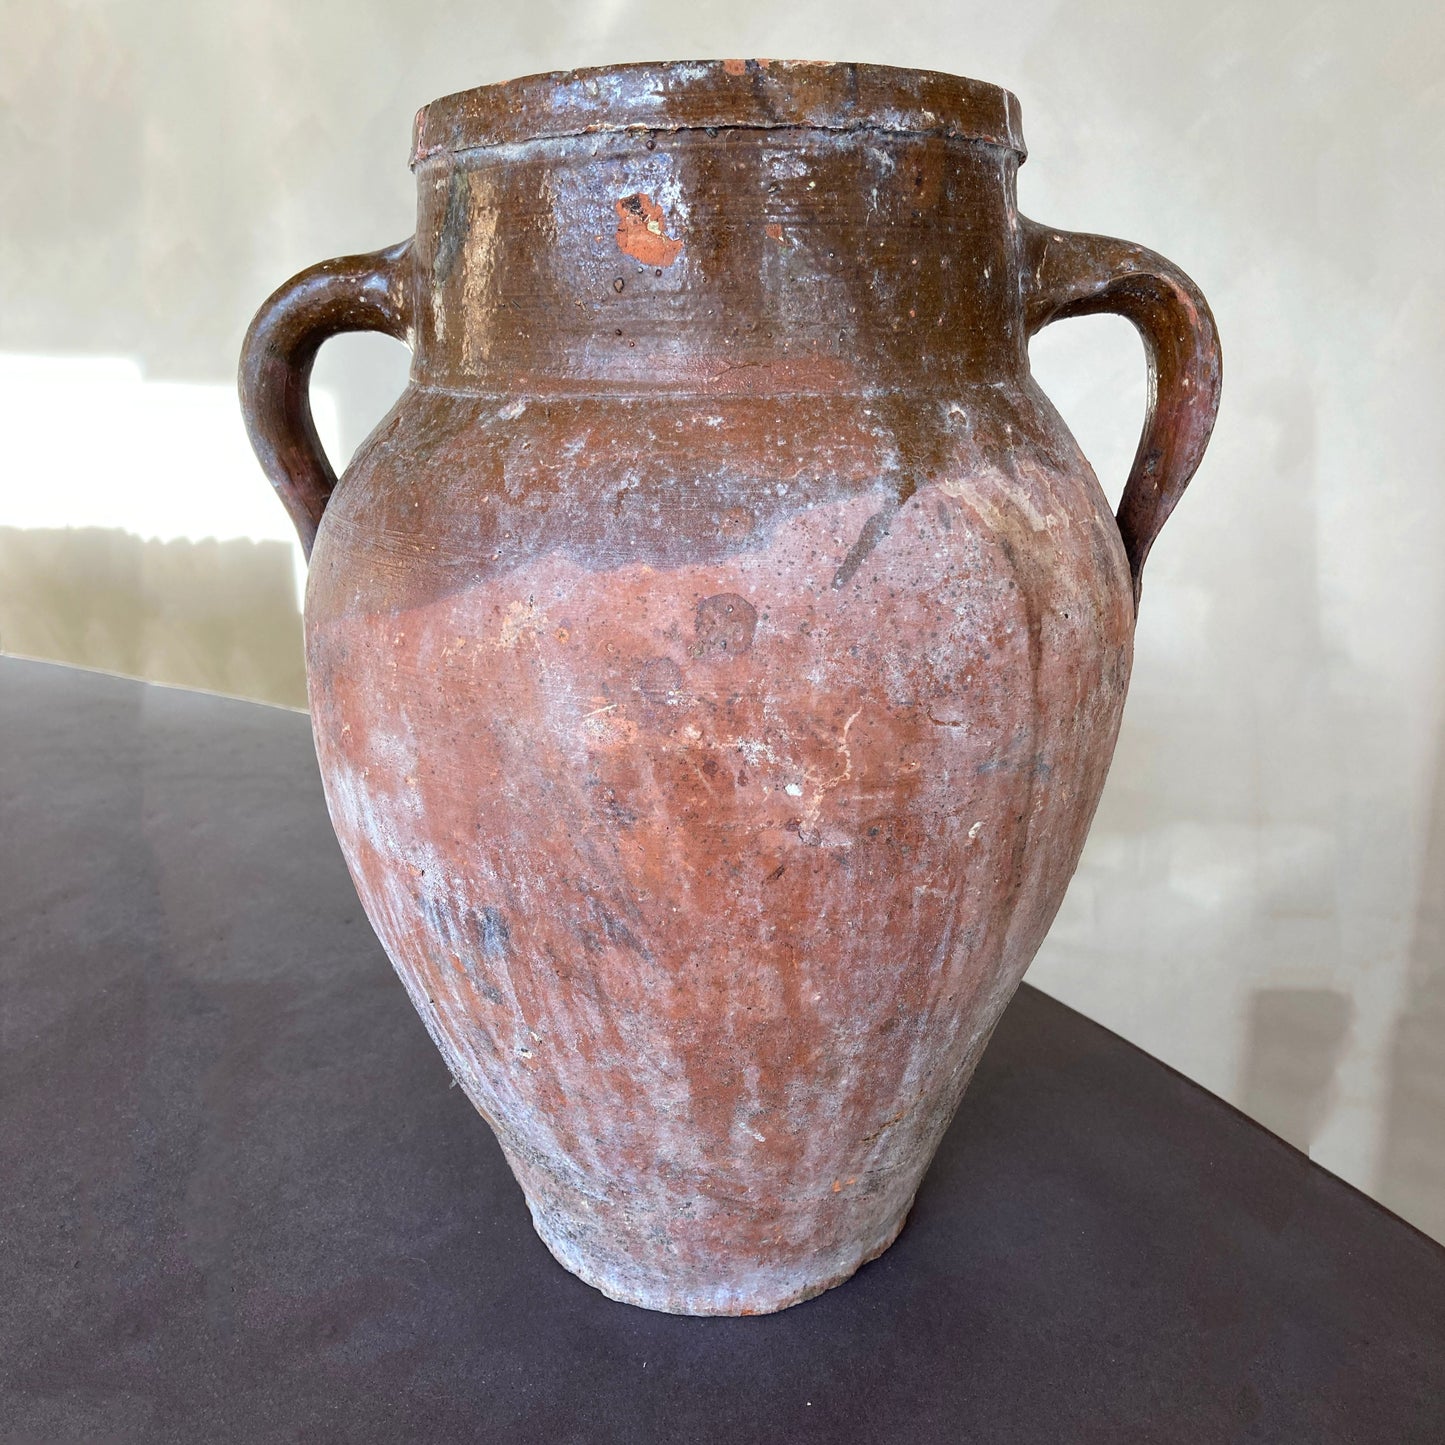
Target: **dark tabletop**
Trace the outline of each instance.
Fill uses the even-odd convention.
[[[839,1290],[769,1318],[693,1320],[610,1303],[551,1261],[490,1134],[449,1078],[364,918],[330,832],[304,716],[46,665],[2,660],[0,679],[0,1437],[7,1442],[162,1441],[931,1442],[1445,1442],[1445,1251],[1203,1091],[1081,1016],[1025,987],[1007,1012],[896,1246]]]

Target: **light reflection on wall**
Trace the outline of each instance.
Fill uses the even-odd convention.
[[[0,355],[0,432],[6,439],[6,462],[0,474],[0,649],[294,706],[305,704],[298,608],[304,585],[304,561],[284,510],[259,471],[245,435],[233,386],[150,380],[129,357]],[[333,394],[317,386],[311,398],[320,436],[333,456],[337,453],[337,410]]]

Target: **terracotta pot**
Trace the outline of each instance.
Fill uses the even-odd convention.
[[[245,344],[241,387],[253,444],[312,551],[305,632],[315,737],[332,817],[365,908],[447,1064],[503,1144],[545,1243],[565,1266],[612,1297],[666,1311],[731,1315],[779,1309],[839,1283],[893,1241],[983,1047],[1058,908],[1101,792],[1126,695],[1140,566],[1203,452],[1218,402],[1220,353],[1206,302],[1178,269],[1140,246],[1046,229],[1018,216],[1014,174],[1024,155],[1016,100],[1000,88],[946,75],[878,67],[745,62],[627,66],[530,78],[438,100],[416,120],[417,234],[400,247],[312,267],[264,305]],[[1030,376],[1026,338],[1050,320],[1102,310],[1129,316],[1142,333],[1151,366],[1150,415],[1116,522],[1079,448]],[[337,483],[315,439],[305,385],[321,340],[354,329],[381,329],[413,346],[412,383]]]

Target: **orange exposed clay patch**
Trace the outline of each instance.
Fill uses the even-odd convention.
[[[616,239],[618,247],[626,254],[647,266],[670,266],[683,249],[683,241],[666,235],[664,211],[648,194],[642,193],[621,198],[615,203],[618,220]]]

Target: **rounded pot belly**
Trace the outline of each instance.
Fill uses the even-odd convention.
[[[591,560],[544,549],[395,606],[356,605],[343,586],[355,541],[342,524],[326,542],[323,594],[308,605],[308,658],[318,750],[334,823],[367,911],[446,1061],[502,1141],[544,1240],[564,1264],[611,1296],[663,1310],[733,1314],[779,1309],[840,1281],[894,1238],[988,1035],[1052,920],[1085,838],[1113,748],[1128,677],[1132,618],[1127,569],[1107,514],[1069,477],[1038,483],[1065,502],[1044,511],[1015,475],[990,470],[900,495],[882,484],[780,513],[742,545],[659,559]]]

